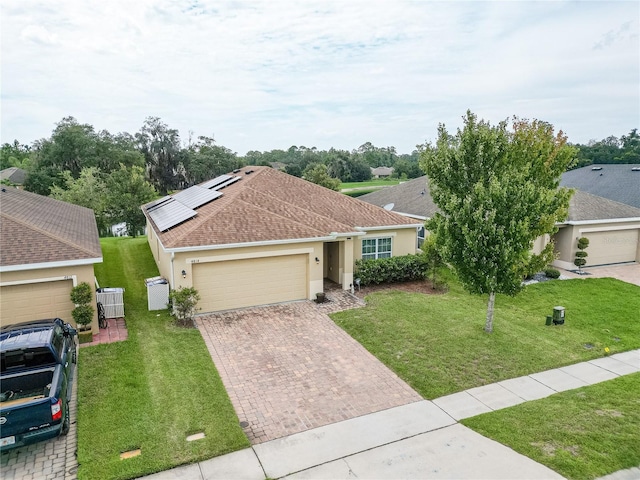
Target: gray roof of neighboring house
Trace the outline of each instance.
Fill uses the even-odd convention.
[[[635,218],[640,219],[640,209],[629,205],[594,195],[578,190],[576,190],[570,201],[569,212],[569,217],[565,223],[583,221],[602,220],[628,218]]]
[[[382,207],[393,203],[392,211],[419,217],[431,218],[438,210],[431,197],[429,189],[427,177],[423,176],[395,186],[389,187],[358,197],[362,200]],[[623,203],[576,190],[570,202],[568,222],[577,221],[600,220],[627,218],[640,218],[640,209]]]
[[[433,201],[430,192],[428,184],[427,176],[423,176],[391,187],[384,188],[358,197],[360,200],[383,207],[392,203],[394,204],[391,211],[410,215],[422,218],[430,218],[439,210]]]
[[[12,187],[5,186],[0,189],[0,266],[5,267],[69,261],[103,259],[94,212],[90,209],[64,202]]]
[[[26,179],[27,175],[26,171],[17,167],[10,167],[0,171],[0,180],[7,180],[12,183],[18,185],[22,185]]]
[[[584,167],[566,172],[562,176],[561,185],[577,189],[598,196],[640,208],[640,164],[599,164]]]

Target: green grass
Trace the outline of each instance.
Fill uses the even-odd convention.
[[[174,327],[172,319],[166,311],[148,311],[144,278],[159,275],[145,237],[133,238],[111,238],[102,240],[104,263],[95,267],[100,286],[125,287],[125,313],[129,336],[128,341],[80,349],[78,370],[78,443],[79,479],[128,479],[205,459],[250,446],[201,336],[198,330]],[[120,460],[120,453],[137,448],[142,450],[141,456]],[[207,438],[191,442],[185,442],[186,435],[204,431]]]
[[[360,182],[345,182],[340,185],[341,190],[348,189],[356,188],[377,187],[391,186],[396,185],[400,183],[400,179],[376,179],[368,181]]]
[[[532,284],[515,297],[497,295],[493,334],[483,333],[487,297],[467,294],[456,281],[452,281],[450,291],[441,295],[428,295],[396,291],[372,294],[367,297],[367,307],[333,314],[333,320],[428,400],[470,388],[603,356],[605,346],[613,353],[640,348],[640,323],[637,316],[640,311],[640,287],[612,279],[576,279]],[[545,326],[545,320],[557,304],[566,307],[566,323],[561,326]]]
[[[553,395],[547,398],[463,420],[463,424],[547,466],[569,479],[592,479],[618,471],[640,465],[640,372],[598,384]]]

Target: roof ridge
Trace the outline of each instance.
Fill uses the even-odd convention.
[[[71,245],[75,248],[89,255],[93,256],[96,253],[79,245],[75,241],[65,239],[61,237],[54,235],[47,231],[22,220],[7,214],[7,212],[0,212],[0,217],[4,217],[17,223],[29,229],[40,233],[47,237],[62,243]]]

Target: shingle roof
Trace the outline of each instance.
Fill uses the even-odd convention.
[[[595,195],[640,208],[640,164],[602,164],[588,166],[566,172],[562,176],[561,185],[577,189]]]
[[[431,197],[426,175],[407,182],[357,197],[362,200],[379,206],[383,206],[393,203],[393,211],[421,217],[431,218],[438,210]],[[629,205],[587,193],[577,189],[570,202],[568,222],[577,221],[600,220],[627,218],[640,218],[640,209]]]
[[[433,201],[430,193],[427,175],[390,187],[357,197],[363,201],[383,207],[393,203],[392,211],[419,217],[431,218],[438,210],[438,208]]]
[[[237,173],[242,179],[220,190],[224,195],[197,209],[196,216],[164,232],[159,232],[153,221],[148,221],[166,249],[176,248],[301,239],[326,237],[334,233],[348,233],[356,231],[357,227],[371,227],[405,225],[416,225],[415,221],[399,215],[268,167],[246,167]],[[145,205],[142,209],[148,217]]]
[[[12,187],[1,187],[0,192],[0,267],[81,260],[100,259],[102,254],[94,212],[90,209],[56,200]]]
[[[21,185],[25,182],[27,174],[24,170],[17,167],[10,167],[0,171],[0,180],[7,180],[12,183],[17,185]]]
[[[568,223],[578,221],[602,220],[628,218],[640,218],[640,209],[632,206],[605,198],[597,196],[578,190],[576,190],[570,201]]]

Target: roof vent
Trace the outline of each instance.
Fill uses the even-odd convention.
[[[633,167],[632,166],[631,171],[640,171],[640,167]]]
[[[236,174],[240,172],[240,169],[235,169],[231,172],[235,174]]]
[[[593,166],[591,170],[593,171],[597,171],[602,170],[603,167],[597,166]]]
[[[249,170],[245,171],[245,174],[248,175],[254,172],[254,170]]]

